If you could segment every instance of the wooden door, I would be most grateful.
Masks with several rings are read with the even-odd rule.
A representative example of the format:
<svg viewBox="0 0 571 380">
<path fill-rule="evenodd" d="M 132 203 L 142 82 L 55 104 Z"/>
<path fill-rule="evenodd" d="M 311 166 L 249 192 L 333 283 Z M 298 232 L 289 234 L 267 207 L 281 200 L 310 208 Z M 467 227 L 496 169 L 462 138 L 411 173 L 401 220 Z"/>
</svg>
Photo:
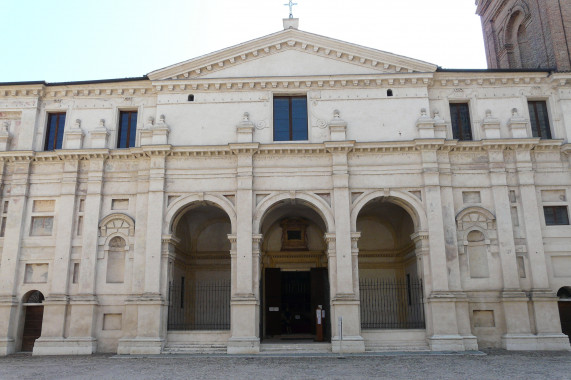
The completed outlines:
<svg viewBox="0 0 571 380">
<path fill-rule="evenodd" d="M 571 343 L 571 301 L 560 301 L 558 303 L 559 307 L 559 311 L 562 329 L 562 332 L 568 336 Z"/>
<path fill-rule="evenodd" d="M 265 301 L 264 305 L 266 320 L 265 336 L 281 335 L 281 272 L 279 268 L 265 268 Z"/>
<path fill-rule="evenodd" d="M 26 306 L 25 315 L 24 331 L 23 332 L 22 346 L 21 351 L 32 351 L 34 346 L 35 340 L 41 336 L 43 316 L 43 306 Z"/>
<path fill-rule="evenodd" d="M 325 318 L 323 321 L 323 331 L 325 340 L 330 340 L 330 304 L 329 287 L 328 272 L 327 268 L 311 268 L 311 305 L 313 313 L 314 313 L 318 305 L 322 305 L 322 307 L 325 312 Z M 315 333 L 315 327 L 314 325 L 311 332 Z"/>
</svg>

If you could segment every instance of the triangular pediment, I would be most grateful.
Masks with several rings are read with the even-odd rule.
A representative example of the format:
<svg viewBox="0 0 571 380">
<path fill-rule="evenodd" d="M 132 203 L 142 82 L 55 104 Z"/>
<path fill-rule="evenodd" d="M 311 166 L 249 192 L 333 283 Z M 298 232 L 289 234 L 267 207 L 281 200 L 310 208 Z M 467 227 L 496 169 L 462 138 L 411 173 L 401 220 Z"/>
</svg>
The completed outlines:
<svg viewBox="0 0 571 380">
<path fill-rule="evenodd" d="M 264 37 L 151 72 L 147 75 L 151 80 L 233 78 L 260 77 L 277 77 L 323 75 L 385 74 L 405 73 L 421 73 L 434 72 L 438 66 L 429 63 L 321 36 L 293 29 L 288 29 Z"/>
</svg>

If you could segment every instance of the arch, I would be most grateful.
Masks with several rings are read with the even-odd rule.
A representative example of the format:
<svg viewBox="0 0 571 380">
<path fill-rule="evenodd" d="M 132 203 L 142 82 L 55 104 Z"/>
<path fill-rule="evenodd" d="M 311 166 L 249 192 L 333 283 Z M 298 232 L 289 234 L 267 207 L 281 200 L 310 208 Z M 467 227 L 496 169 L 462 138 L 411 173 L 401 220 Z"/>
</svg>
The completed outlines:
<svg viewBox="0 0 571 380">
<path fill-rule="evenodd" d="M 164 225 L 168 226 L 166 231 L 162 231 L 166 234 L 173 234 L 179 221 L 188 209 L 192 207 L 195 203 L 210 204 L 224 211 L 228 216 L 230 220 L 232 234 L 236 234 L 236 212 L 233 204 L 226 198 L 222 196 L 211 194 L 192 194 L 181 198 L 180 198 L 173 202 L 167 209 L 165 217 L 166 223 Z"/>
<path fill-rule="evenodd" d="M 377 198 L 385 198 L 389 201 L 401 207 L 410 215 L 413 222 L 415 231 L 423 231 L 428 230 L 428 223 L 426 214 L 422 203 L 413 195 L 406 192 L 392 190 L 388 192 L 384 191 L 373 191 L 364 193 L 356 199 L 352 207 L 351 214 L 351 230 L 356 233 L 356 224 L 358 216 L 362 208 L 371 201 Z"/>
<path fill-rule="evenodd" d="M 522 56 L 522 52 L 520 48 L 522 27 L 526 29 L 531 21 L 531 16 L 529 8 L 525 2 L 521 1 L 510 10 L 511 12 L 507 19 L 503 33 L 503 47 L 507 50 L 508 56 L 508 63 L 511 68 L 522 68 L 526 66 L 524 63 L 524 57 Z"/>
<path fill-rule="evenodd" d="M 32 290 L 28 292 L 23 295 L 22 299 L 22 303 L 42 304 L 45 299 L 44 295 L 41 292 L 37 290 Z"/>
<path fill-rule="evenodd" d="M 126 214 L 120 213 L 113 213 L 105 217 L 100 221 L 99 226 L 100 232 L 102 237 L 106 237 L 112 234 L 118 234 L 122 235 L 126 238 L 130 236 L 134 236 L 135 228 L 135 220 Z M 112 223 L 116 221 L 119 221 L 119 223 Z"/>
<path fill-rule="evenodd" d="M 558 290 L 557 295 L 560 299 L 570 300 L 571 302 L 571 286 L 566 286 L 562 287 Z"/>
<path fill-rule="evenodd" d="M 256 208 L 253 221 L 253 229 L 254 233 L 261 233 L 261 227 L 263 219 L 280 201 L 287 200 L 294 200 L 298 199 L 303 201 L 310 208 L 316 212 L 322 218 L 326 225 L 327 231 L 329 233 L 335 232 L 335 223 L 333 213 L 330 207 L 324 199 L 314 194 L 304 192 L 298 193 L 283 192 L 281 193 L 274 193 L 267 196 Z"/>
<path fill-rule="evenodd" d="M 485 225 L 487 230 L 491 230 L 495 228 L 495 222 L 496 218 L 490 211 L 482 207 L 476 206 L 471 206 L 462 210 L 457 214 L 456 219 L 458 230 L 469 230 L 473 227 L 467 228 L 468 225 L 475 226 L 480 224 Z M 481 231 L 486 235 L 485 231 Z"/>
</svg>

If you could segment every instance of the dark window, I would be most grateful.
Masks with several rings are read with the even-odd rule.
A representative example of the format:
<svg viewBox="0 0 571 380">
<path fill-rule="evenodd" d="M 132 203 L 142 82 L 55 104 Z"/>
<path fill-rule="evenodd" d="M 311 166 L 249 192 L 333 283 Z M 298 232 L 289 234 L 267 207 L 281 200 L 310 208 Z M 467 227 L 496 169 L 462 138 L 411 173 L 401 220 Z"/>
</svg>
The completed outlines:
<svg viewBox="0 0 571 380">
<path fill-rule="evenodd" d="M 48 118 L 45 143 L 44 148 L 45 151 L 49 151 L 62 148 L 64 129 L 66 114 L 64 113 L 49 113 Z"/>
<path fill-rule="evenodd" d="M 288 240 L 301 240 L 302 238 L 301 231 L 287 231 L 287 236 Z"/>
<path fill-rule="evenodd" d="M 544 213 L 546 225 L 569 225 L 568 211 L 566 206 L 544 206 Z"/>
<path fill-rule="evenodd" d="M 532 133 L 533 137 L 538 137 L 542 139 L 550 139 L 552 138 L 547 110 L 547 106 L 545 101 L 529 101 L 528 105 L 530 117 Z"/>
<path fill-rule="evenodd" d="M 137 115 L 137 111 L 120 111 L 119 129 L 119 133 L 117 143 L 117 148 L 127 148 L 135 146 L 136 133 Z"/>
<path fill-rule="evenodd" d="M 470 121 L 469 108 L 467 103 L 450 103 L 450 109 L 452 125 L 453 138 L 460 140 L 472 140 L 471 125 Z"/>
<path fill-rule="evenodd" d="M 194 96 L 195 95 L 192 94 L 188 95 L 188 100 L 189 102 L 193 102 L 194 100 Z"/>
<path fill-rule="evenodd" d="M 393 91 L 394 90 L 390 89 L 388 90 L 387 91 L 387 97 L 392 97 L 393 95 Z"/>
<path fill-rule="evenodd" d="M 307 111 L 307 101 L 306 97 L 274 97 L 274 141 L 284 141 L 307 140 L 308 136 Z"/>
</svg>

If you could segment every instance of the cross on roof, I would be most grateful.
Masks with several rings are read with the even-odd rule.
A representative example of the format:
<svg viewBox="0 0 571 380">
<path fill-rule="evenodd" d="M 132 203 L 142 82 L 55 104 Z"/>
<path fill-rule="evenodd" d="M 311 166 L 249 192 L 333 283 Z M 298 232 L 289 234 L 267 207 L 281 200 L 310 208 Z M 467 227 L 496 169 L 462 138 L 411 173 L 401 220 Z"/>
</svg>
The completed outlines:
<svg viewBox="0 0 571 380">
<path fill-rule="evenodd" d="M 290 19 L 294 18 L 293 15 L 293 7 L 294 5 L 298 5 L 297 3 L 293 3 L 293 1 L 291 0 L 289 0 L 289 3 L 283 5 L 288 6 L 289 6 L 289 17 Z"/>
</svg>

